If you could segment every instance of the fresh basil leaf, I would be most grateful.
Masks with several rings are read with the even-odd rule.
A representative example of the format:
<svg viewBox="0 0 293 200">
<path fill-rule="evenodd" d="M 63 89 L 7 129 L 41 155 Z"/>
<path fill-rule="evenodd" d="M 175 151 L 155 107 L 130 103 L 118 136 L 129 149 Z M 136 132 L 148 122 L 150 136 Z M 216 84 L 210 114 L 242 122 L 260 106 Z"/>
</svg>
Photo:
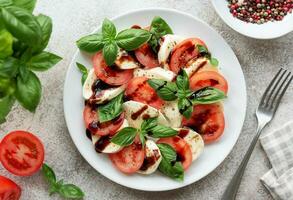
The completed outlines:
<svg viewBox="0 0 293 200">
<path fill-rule="evenodd" d="M 45 163 L 44 163 L 42 167 L 42 173 L 45 178 L 49 183 L 50 185 L 54 185 L 56 182 L 56 177 L 54 172 L 52 168 Z"/>
<path fill-rule="evenodd" d="M 122 110 L 123 96 L 123 91 L 122 93 L 118 95 L 118 96 L 114 98 L 109 102 L 106 104 L 99 106 L 98 110 L 99 120 L 101 123 L 109 121 L 117 117 L 121 114 Z"/>
<path fill-rule="evenodd" d="M 12 55 L 13 51 L 12 47 L 13 45 L 13 37 L 7 30 L 3 29 L 1 30 L 0 31 L 0 59 L 3 59 L 7 57 Z"/>
<path fill-rule="evenodd" d="M 213 56 L 210 60 L 210 62 L 212 65 L 217 67 L 219 65 L 219 61 L 215 58 Z"/>
<path fill-rule="evenodd" d="M 206 87 L 204 88 L 203 88 L 194 92 L 189 98 L 193 104 L 210 104 L 215 103 L 221 101 L 226 98 L 226 96 L 224 92 L 216 88 L 212 87 Z"/>
<path fill-rule="evenodd" d="M 40 52 L 44 50 L 47 46 L 50 38 L 51 37 L 52 29 L 52 19 L 46 15 L 40 14 L 36 17 L 37 22 L 40 24 L 42 34 L 41 35 L 41 41 L 40 45 L 34 48 L 34 52 Z"/>
<path fill-rule="evenodd" d="M 81 78 L 82 85 L 83 85 L 88 75 L 88 71 L 86 67 L 80 63 L 76 62 L 76 64 L 78 68 L 82 74 L 82 80 Z"/>
<path fill-rule="evenodd" d="M 12 6 L 11 5 L 13 4 L 12 0 L 0 0 L 0 7 Z"/>
<path fill-rule="evenodd" d="M 176 84 L 179 90 L 189 90 L 189 81 L 188 76 L 185 70 L 182 69 L 176 79 Z"/>
<path fill-rule="evenodd" d="M 117 57 L 118 53 L 118 47 L 116 43 L 115 42 L 111 42 L 106 44 L 105 45 L 103 48 L 103 56 L 105 61 L 108 66 L 111 66 L 115 61 Z"/>
<path fill-rule="evenodd" d="M 6 96 L 2 98 L 0 98 L 0 124 L 5 122 L 6 121 L 6 117 L 10 111 L 15 101 L 14 97 L 9 95 L 7 96 Z"/>
<path fill-rule="evenodd" d="M 165 20 L 158 16 L 155 16 L 152 21 L 151 23 L 150 32 L 152 33 L 156 33 L 154 34 L 159 35 L 159 37 L 163 36 L 167 34 L 173 34 L 173 31 L 172 30 Z"/>
<path fill-rule="evenodd" d="M 188 119 L 190 118 L 193 111 L 193 106 L 191 102 L 186 98 L 179 98 L 178 103 L 178 107 L 179 111 L 184 117 Z"/>
<path fill-rule="evenodd" d="M 34 9 L 36 4 L 36 0 L 13 0 L 13 4 L 18 7 L 20 7 L 32 13 Z"/>
<path fill-rule="evenodd" d="M 0 98 L 4 98 L 3 97 L 12 95 L 15 91 L 16 87 L 16 83 L 15 78 L 0 78 Z"/>
<path fill-rule="evenodd" d="M 159 43 L 160 38 L 158 38 L 153 34 L 152 34 L 150 39 L 149 39 L 148 43 L 152 49 L 153 51 L 153 52 L 157 53 L 159 49 L 160 44 Z"/>
<path fill-rule="evenodd" d="M 19 75 L 17 78 L 17 83 L 15 95 L 16 98 L 22 106 L 32 112 L 36 112 L 35 111 L 39 103 L 41 98 L 41 94 L 42 90 L 40 81 L 36 75 L 33 72 L 29 71 L 28 78 L 26 82 L 25 83 Z"/>
<path fill-rule="evenodd" d="M 169 127 L 161 125 L 158 125 L 154 127 L 147 133 L 152 137 L 157 138 L 162 138 L 174 136 L 178 134 L 178 131 L 175 130 Z"/>
<path fill-rule="evenodd" d="M 173 148 L 173 147 L 168 144 L 164 143 L 159 143 L 161 144 L 157 144 L 157 145 L 159 148 L 162 155 L 165 160 L 171 163 L 172 161 L 176 161 L 176 158 L 177 156 L 176 152 Z"/>
<path fill-rule="evenodd" d="M 143 121 L 141 125 L 141 129 L 142 131 L 146 131 L 146 132 L 151 129 L 157 125 L 157 121 L 158 121 L 157 117 L 152 117 L 154 118 L 150 118 Z"/>
<path fill-rule="evenodd" d="M 59 192 L 60 195 L 65 198 L 78 199 L 82 198 L 83 196 L 84 198 L 84 194 L 82 190 L 78 187 L 72 184 L 64 184 L 66 185 L 62 185 L 58 192 Z"/>
<path fill-rule="evenodd" d="M 44 51 L 40 53 L 36 55 L 35 55 L 28 61 L 27 66 L 30 69 L 34 71 L 45 71 L 49 69 L 58 63 L 62 58 L 54 54 L 49 52 Z"/>
<path fill-rule="evenodd" d="M 146 140 L 145 142 L 146 139 L 145 138 L 144 132 L 140 132 L 139 135 L 140 140 L 143 148 L 144 148 L 145 144 Z"/>
<path fill-rule="evenodd" d="M 22 80 L 23 82 L 27 82 L 29 77 L 30 71 L 30 69 L 29 71 L 25 65 L 21 65 L 19 68 L 19 76 Z"/>
<path fill-rule="evenodd" d="M 116 28 L 112 21 L 108 20 L 110 19 L 105 18 L 102 25 L 102 34 L 104 39 L 108 41 L 110 41 L 114 40 L 114 39 L 116 35 Z"/>
<path fill-rule="evenodd" d="M 117 45 L 123 49 L 128 50 L 126 51 L 131 51 L 138 48 L 143 44 L 149 40 L 151 36 L 151 34 L 147 31 L 143 29 L 127 29 L 118 33 L 117 37 L 116 38 Z"/>
<path fill-rule="evenodd" d="M 150 86 L 155 90 L 158 90 L 163 87 L 167 84 L 167 81 L 166 81 L 159 79 L 148 79 L 147 81 Z"/>
<path fill-rule="evenodd" d="M 13 36 L 25 43 L 32 46 L 38 45 L 41 41 L 41 28 L 39 24 L 32 14 L 29 13 L 25 10 L 21 8 L 13 6 L 8 7 L 2 8 L 2 18 L 6 28 Z"/>
<path fill-rule="evenodd" d="M 9 57 L 5 59 L 1 65 L 0 63 L 0 77 L 8 78 L 15 77 L 18 71 L 19 65 L 19 60 L 13 57 Z"/>
<path fill-rule="evenodd" d="M 197 44 L 196 46 L 200 54 L 208 54 L 209 52 L 207 48 L 205 46 Z"/>
<path fill-rule="evenodd" d="M 175 83 L 171 82 L 164 81 L 159 79 L 149 79 L 147 82 L 152 88 L 156 90 L 156 92 L 160 98 L 166 101 L 171 101 L 177 99 L 177 98 L 176 94 L 178 89 Z"/>
<path fill-rule="evenodd" d="M 103 37 L 100 33 L 95 33 L 97 34 L 94 34 L 83 37 L 76 42 L 79 49 L 83 51 L 89 52 L 90 53 L 97 52 L 101 50 L 102 50 L 105 44 Z"/>
<path fill-rule="evenodd" d="M 114 136 L 110 141 L 114 143 L 115 144 L 122 146 L 127 146 L 132 144 L 137 134 L 137 129 L 130 127 L 126 127 L 122 129 L 117 133 Z"/>
</svg>

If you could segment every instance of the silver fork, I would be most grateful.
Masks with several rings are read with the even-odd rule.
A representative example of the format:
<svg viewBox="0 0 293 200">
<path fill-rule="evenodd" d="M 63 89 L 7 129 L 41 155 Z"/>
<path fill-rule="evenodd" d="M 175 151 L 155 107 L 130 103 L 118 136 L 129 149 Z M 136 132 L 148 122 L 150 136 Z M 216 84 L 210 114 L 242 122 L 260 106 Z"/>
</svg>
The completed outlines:
<svg viewBox="0 0 293 200">
<path fill-rule="evenodd" d="M 269 85 L 266 89 L 262 97 L 255 114 L 257 118 L 258 123 L 258 127 L 255 135 L 241 163 L 229 184 L 226 189 L 222 197 L 222 200 L 231 200 L 235 199 L 244 172 L 251 155 L 261 133 L 264 127 L 272 120 L 281 100 L 293 78 L 293 75 L 288 71 L 282 68 L 281 68 L 272 80 Z"/>
</svg>

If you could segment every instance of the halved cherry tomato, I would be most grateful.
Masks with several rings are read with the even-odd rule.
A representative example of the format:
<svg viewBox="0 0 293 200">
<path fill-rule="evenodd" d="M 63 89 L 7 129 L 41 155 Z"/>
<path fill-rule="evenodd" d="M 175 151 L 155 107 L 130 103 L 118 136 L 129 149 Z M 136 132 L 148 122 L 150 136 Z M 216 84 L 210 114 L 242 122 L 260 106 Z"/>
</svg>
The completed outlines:
<svg viewBox="0 0 293 200">
<path fill-rule="evenodd" d="M 226 95 L 227 94 L 228 88 L 228 84 L 226 80 L 222 75 L 217 72 L 213 71 L 203 71 L 201 72 L 195 73 L 190 79 L 190 86 L 192 90 L 198 90 L 205 87 L 209 86 L 214 87 L 218 89 L 223 91 Z"/>
<path fill-rule="evenodd" d="M 145 156 L 145 152 L 143 148 L 142 149 L 142 144 L 138 141 L 140 140 L 136 138 L 136 139 L 133 144 L 123 148 L 122 150 L 116 153 L 110 154 L 109 153 L 109 157 L 116 168 L 122 172 L 129 174 L 134 173 L 140 169 L 143 163 Z"/>
<path fill-rule="evenodd" d="M 95 54 L 93 58 L 93 64 L 96 76 L 100 79 L 108 84 L 113 85 L 122 85 L 128 82 L 133 76 L 133 71 L 132 69 L 126 70 L 121 70 L 112 66 L 107 66 L 107 65 L 103 57 L 102 52 L 99 52 Z"/>
<path fill-rule="evenodd" d="M 21 189 L 16 183 L 9 179 L 5 177 L 0 175 L 0 200 L 19 200 L 21 195 Z"/>
<path fill-rule="evenodd" d="M 173 72 L 177 74 L 180 70 L 181 68 L 186 66 L 186 65 L 190 60 L 199 56 L 199 52 L 196 46 L 198 45 L 202 45 L 206 47 L 205 43 L 201 40 L 198 38 L 190 38 L 184 40 L 175 46 L 171 54 L 170 64 L 170 68 Z"/>
<path fill-rule="evenodd" d="M 153 88 L 147 83 L 148 78 L 144 77 L 135 77 L 129 82 L 125 93 L 128 99 L 136 101 L 147 104 L 158 109 L 160 109 L 161 108 L 163 104 L 163 100 L 160 99 Z"/>
<path fill-rule="evenodd" d="M 13 131 L 7 135 L 3 138 L 0 144 L 0 160 L 2 164 L 7 170 L 13 174 L 20 176 L 29 176 L 33 174 L 39 170 L 43 163 L 44 159 L 44 147 L 41 141 L 34 135 L 28 132 L 24 131 Z"/>
<path fill-rule="evenodd" d="M 135 55 L 138 61 L 148 69 L 156 67 L 160 66 L 157 58 L 155 54 L 151 48 L 147 43 L 146 43 L 142 45 L 142 46 L 135 50 Z"/>
<path fill-rule="evenodd" d="M 225 125 L 225 121 L 223 112 L 220 105 L 218 104 L 207 104 L 205 105 L 195 105 L 193 111 L 192 115 L 190 119 L 183 118 L 182 122 L 183 126 L 187 126 L 193 129 L 201 135 L 206 143 L 210 143 L 215 141 L 216 140 L 223 134 Z"/>
<path fill-rule="evenodd" d="M 92 134 L 96 134 L 102 136 L 108 135 L 112 135 L 116 133 L 123 123 L 125 117 L 123 112 L 119 117 L 107 122 L 99 123 L 98 114 L 96 109 L 94 109 L 87 105 L 88 106 L 85 106 L 83 113 L 84 120 L 86 128 L 90 130 Z"/>
<path fill-rule="evenodd" d="M 157 143 L 164 143 L 168 144 L 173 147 L 177 154 L 177 160 L 181 162 L 184 169 L 185 170 L 187 170 L 191 164 L 192 162 L 192 153 L 190 147 L 186 141 L 181 138 L 177 136 L 173 136 L 175 137 L 162 138 L 157 141 Z"/>
</svg>

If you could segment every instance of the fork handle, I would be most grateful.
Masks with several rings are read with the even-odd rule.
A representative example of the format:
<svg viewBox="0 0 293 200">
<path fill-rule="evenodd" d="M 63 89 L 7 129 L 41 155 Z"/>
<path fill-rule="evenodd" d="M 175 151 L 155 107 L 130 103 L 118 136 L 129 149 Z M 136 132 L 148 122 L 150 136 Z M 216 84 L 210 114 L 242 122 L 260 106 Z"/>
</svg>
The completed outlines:
<svg viewBox="0 0 293 200">
<path fill-rule="evenodd" d="M 242 161 L 238 168 L 229 184 L 226 189 L 222 197 L 222 200 L 234 200 L 236 197 L 237 192 L 243 175 L 248 162 L 250 158 L 254 148 L 257 142 L 259 137 L 262 130 L 265 125 L 263 125 L 258 127 L 256 134 L 253 139 Z"/>
</svg>

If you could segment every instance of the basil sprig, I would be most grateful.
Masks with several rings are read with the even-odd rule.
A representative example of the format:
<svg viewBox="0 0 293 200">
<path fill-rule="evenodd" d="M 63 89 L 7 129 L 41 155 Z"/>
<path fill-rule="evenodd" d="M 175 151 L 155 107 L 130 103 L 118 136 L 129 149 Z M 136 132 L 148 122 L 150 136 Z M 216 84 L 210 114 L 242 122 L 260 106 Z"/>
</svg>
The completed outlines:
<svg viewBox="0 0 293 200">
<path fill-rule="evenodd" d="M 57 181 L 56 176 L 52 168 L 48 166 L 48 165 L 44 163 L 42 167 L 42 173 L 44 177 L 49 184 L 50 187 L 49 192 L 50 196 L 55 193 L 57 193 L 61 196 L 65 198 L 75 199 L 79 199 L 84 197 L 84 193 L 83 192 L 80 188 L 75 185 L 71 184 L 64 184 L 62 180 Z"/>
<path fill-rule="evenodd" d="M 117 96 L 107 103 L 103 105 L 99 106 L 98 111 L 99 118 L 99 122 L 101 122 L 101 123 L 109 121 L 119 116 L 122 112 L 123 95 L 124 93 L 122 92 Z"/>
<path fill-rule="evenodd" d="M 176 160 L 177 156 L 176 152 L 170 145 L 163 143 L 159 144 L 156 145 L 159 147 L 162 157 L 162 161 L 161 161 L 158 169 L 163 173 L 168 176 L 178 181 L 183 181 L 184 177 L 184 170 L 182 165 L 181 162 L 177 161 Z"/>
<path fill-rule="evenodd" d="M 209 60 L 212 65 L 217 67 L 219 63 L 217 59 L 211 56 L 211 54 L 205 46 L 201 45 L 197 44 L 199 45 L 196 45 L 196 47 L 201 55 L 202 56 L 204 56 L 209 59 Z"/>
<path fill-rule="evenodd" d="M 118 54 L 119 47 L 128 51 L 130 51 L 138 48 L 150 39 L 151 35 L 148 31 L 141 29 L 127 29 L 120 31 L 117 35 L 117 31 L 115 25 L 108 19 L 104 19 L 102 26 L 102 32 L 89 35 L 83 37 L 76 42 L 79 49 L 83 51 L 91 53 L 96 52 L 102 50 L 104 59 L 108 66 L 111 66 L 114 62 Z"/>
<path fill-rule="evenodd" d="M 81 82 L 82 84 L 83 85 L 88 75 L 88 71 L 86 67 L 80 63 L 76 62 L 76 64 L 79 70 L 82 74 Z"/>
<path fill-rule="evenodd" d="M 223 99 L 227 97 L 226 96 L 224 92 L 216 88 L 210 87 L 207 87 L 203 88 L 194 92 L 189 98 L 193 104 L 210 104 L 218 102 L 218 101 Z"/>
</svg>

